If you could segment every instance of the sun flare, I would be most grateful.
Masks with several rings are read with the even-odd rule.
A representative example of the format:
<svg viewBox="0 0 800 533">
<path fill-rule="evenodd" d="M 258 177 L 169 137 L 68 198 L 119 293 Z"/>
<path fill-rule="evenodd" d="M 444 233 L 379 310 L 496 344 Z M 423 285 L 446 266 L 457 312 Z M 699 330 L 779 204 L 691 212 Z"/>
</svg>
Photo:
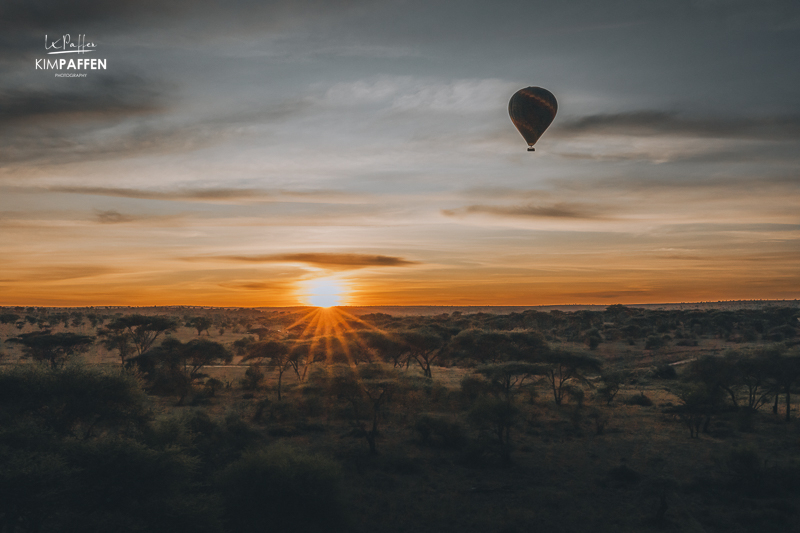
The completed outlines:
<svg viewBox="0 0 800 533">
<path fill-rule="evenodd" d="M 305 299 L 311 306 L 326 308 L 341 305 L 345 295 L 345 287 L 340 281 L 328 278 L 320 278 L 307 282 L 305 289 Z"/>
</svg>

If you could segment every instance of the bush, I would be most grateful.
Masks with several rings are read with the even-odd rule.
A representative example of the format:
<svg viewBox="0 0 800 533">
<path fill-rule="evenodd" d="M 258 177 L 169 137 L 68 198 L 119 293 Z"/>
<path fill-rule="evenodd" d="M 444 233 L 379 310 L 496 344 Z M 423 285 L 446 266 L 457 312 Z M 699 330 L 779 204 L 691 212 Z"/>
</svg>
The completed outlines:
<svg viewBox="0 0 800 533">
<path fill-rule="evenodd" d="M 630 397 L 625 401 L 626 406 L 627 405 L 650 406 L 654 405 L 651 399 L 643 393 L 641 393 Z"/>
<path fill-rule="evenodd" d="M 652 335 L 647 337 L 645 344 L 645 349 L 658 349 L 664 345 L 664 339 L 660 336 Z"/>
<path fill-rule="evenodd" d="M 659 365 L 653 370 L 652 375 L 653 379 L 671 380 L 677 378 L 677 373 L 674 367 L 666 363 Z"/>
<path fill-rule="evenodd" d="M 145 531 L 157 533 L 173 531 L 220 532 L 221 525 L 213 498 L 196 489 L 195 477 L 199 460 L 181 449 L 191 444 L 191 431 L 183 424 L 171 419 L 152 426 L 146 424 L 150 416 L 146 398 L 134 376 L 118 371 L 104 373 L 78 366 L 57 370 L 28 365 L 0 372 L 0 515 L 9 532 L 19 525 L 30 531 Z"/>
<path fill-rule="evenodd" d="M 438 403 L 442 401 L 446 400 L 449 392 L 448 388 L 440 381 L 434 381 L 426 391 L 429 398 L 432 403 Z"/>
<path fill-rule="evenodd" d="M 607 425 L 610 420 L 610 416 L 605 412 L 598 410 L 600 409 L 595 408 L 589 413 L 588 418 L 592 420 L 596 435 L 602 435 L 604 432 Z"/>
<path fill-rule="evenodd" d="M 492 392 L 492 386 L 490 382 L 481 376 L 473 375 L 468 375 L 461 380 L 460 389 L 462 395 L 464 399 L 471 403 L 481 396 Z"/>
<path fill-rule="evenodd" d="M 340 468 L 330 460 L 287 446 L 275 445 L 270 447 L 249 452 L 223 470 L 217 477 L 217 485 L 224 499 L 225 517 L 232 531 L 243 532 L 263 532 L 266 524 L 270 530 L 292 533 L 345 531 L 345 517 L 339 495 Z"/>
<path fill-rule="evenodd" d="M 427 414 L 422 414 L 417 420 L 414 427 L 420 437 L 422 444 L 436 447 L 456 449 L 461 448 L 466 441 L 466 439 L 463 427 L 457 422 L 451 422 L 442 418 L 432 416 Z"/>
<path fill-rule="evenodd" d="M 746 490 L 758 492 L 757 490 L 762 484 L 764 473 L 762 463 L 757 451 L 751 448 L 744 448 L 730 450 L 726 463 L 732 478 L 732 482 L 736 485 Z"/>
<path fill-rule="evenodd" d="M 300 415 L 308 417 L 312 417 L 321 416 L 325 411 L 325 403 L 321 397 L 317 395 L 305 394 L 298 400 L 297 409 Z"/>
<path fill-rule="evenodd" d="M 256 364 L 251 364 L 246 371 L 244 376 L 240 381 L 241 385 L 244 390 L 249 390 L 251 391 L 260 389 L 265 379 L 265 375 L 260 366 Z"/>
<path fill-rule="evenodd" d="M 611 469 L 606 473 L 606 481 L 614 486 L 633 486 L 638 484 L 642 478 L 641 474 L 630 468 L 625 465 L 621 465 Z"/>
<path fill-rule="evenodd" d="M 602 374 L 602 378 L 604 385 L 598 389 L 597 394 L 609 406 L 619 391 L 621 385 L 625 380 L 625 374 L 621 372 L 613 372 L 611 373 Z"/>
</svg>

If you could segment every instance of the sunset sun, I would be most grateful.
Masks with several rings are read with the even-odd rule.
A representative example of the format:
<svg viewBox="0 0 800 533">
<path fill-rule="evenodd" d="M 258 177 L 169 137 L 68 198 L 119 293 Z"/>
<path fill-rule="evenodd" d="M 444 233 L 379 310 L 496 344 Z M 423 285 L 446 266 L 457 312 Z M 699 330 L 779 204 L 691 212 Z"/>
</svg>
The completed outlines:
<svg viewBox="0 0 800 533">
<path fill-rule="evenodd" d="M 340 305 L 345 297 L 345 288 L 340 281 L 328 278 L 320 278 L 308 282 L 305 287 L 305 300 L 311 305 L 317 307 L 330 307 Z"/>
</svg>

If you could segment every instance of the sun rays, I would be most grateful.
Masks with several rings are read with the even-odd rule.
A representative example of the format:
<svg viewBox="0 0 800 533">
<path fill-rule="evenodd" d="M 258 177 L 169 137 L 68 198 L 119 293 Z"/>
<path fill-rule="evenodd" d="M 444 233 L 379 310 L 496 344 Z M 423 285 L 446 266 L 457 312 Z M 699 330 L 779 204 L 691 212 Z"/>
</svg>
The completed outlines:
<svg viewBox="0 0 800 533">
<path fill-rule="evenodd" d="M 303 375 L 313 362 L 323 362 L 327 364 L 332 364 L 345 362 L 352 367 L 367 359 L 372 359 L 369 355 L 373 350 L 363 338 L 359 335 L 359 331 L 367 330 L 384 333 L 381 329 L 369 323 L 342 309 L 333 307 L 315 307 L 305 312 L 285 329 L 293 343 L 293 349 L 305 344 L 308 346 Z M 355 352 L 362 354 L 356 357 Z"/>
</svg>

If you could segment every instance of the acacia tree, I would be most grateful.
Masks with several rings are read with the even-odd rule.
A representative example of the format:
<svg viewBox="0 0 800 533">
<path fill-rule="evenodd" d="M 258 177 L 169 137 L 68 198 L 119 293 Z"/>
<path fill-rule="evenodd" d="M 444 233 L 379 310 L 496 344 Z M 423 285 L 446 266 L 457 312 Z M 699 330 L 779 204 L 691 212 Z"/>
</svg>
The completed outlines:
<svg viewBox="0 0 800 533">
<path fill-rule="evenodd" d="M 354 436 L 365 437 L 372 455 L 377 453 L 377 439 L 380 435 L 379 427 L 386 404 L 390 402 L 397 387 L 397 376 L 391 372 L 387 372 L 378 365 L 369 364 L 360 366 L 356 369 L 349 368 L 343 373 L 332 378 L 329 385 L 329 393 L 333 396 L 349 402 L 353 410 Z"/>
<path fill-rule="evenodd" d="M 519 412 L 518 407 L 508 400 L 484 396 L 476 401 L 469 413 L 469 421 L 480 430 L 489 430 L 497 439 L 500 449 L 500 454 L 503 464 L 508 465 L 511 461 L 511 428 L 515 425 Z"/>
<path fill-rule="evenodd" d="M 475 329 L 465 329 L 451 339 L 448 348 L 451 355 L 456 358 L 477 361 L 483 364 L 496 363 L 502 361 L 515 360 L 520 359 L 518 347 L 512 340 L 508 332 L 490 331 Z"/>
<path fill-rule="evenodd" d="M 676 415 L 681 422 L 689 429 L 691 438 L 698 438 L 700 430 L 707 431 L 713 415 L 719 412 L 722 406 L 722 396 L 724 391 L 720 388 L 697 383 L 678 392 L 679 397 L 682 403 L 665 411 L 667 413 Z"/>
<path fill-rule="evenodd" d="M 235 353 L 235 355 L 240 356 L 246 355 L 248 347 L 254 343 L 255 339 L 252 337 L 244 337 L 233 342 L 233 346 Z"/>
<path fill-rule="evenodd" d="M 731 353 L 724 357 L 708 356 L 703 357 L 692 362 L 689 368 L 690 373 L 696 380 L 700 381 L 707 387 L 711 389 L 719 389 L 727 394 L 730 398 L 734 408 L 738 408 L 737 391 L 740 380 L 740 373 L 736 363 L 736 354 Z"/>
<path fill-rule="evenodd" d="M 191 318 L 187 323 L 187 326 L 195 328 L 197 331 L 198 336 L 203 332 L 201 331 L 206 331 L 206 335 L 210 335 L 209 330 L 213 323 L 212 319 L 206 316 L 199 316 Z"/>
<path fill-rule="evenodd" d="M 362 331 L 360 335 L 361 340 L 383 360 L 392 363 L 395 368 L 402 366 L 404 363 L 403 357 L 407 355 L 407 351 L 400 339 L 392 335 L 387 334 L 381 331 Z"/>
<path fill-rule="evenodd" d="M 790 414 L 791 404 L 791 393 L 793 388 L 800 380 L 800 355 L 784 356 L 775 355 L 772 359 L 770 365 L 770 375 L 773 385 L 775 397 L 773 409 L 773 413 L 777 414 L 778 410 L 778 399 L 780 394 L 784 394 L 786 408 L 785 419 L 788 423 L 791 418 Z"/>
<path fill-rule="evenodd" d="M 149 382 L 151 391 L 158 394 L 175 394 L 179 396 L 178 406 L 182 404 L 187 395 L 192 391 L 194 381 L 204 375 L 199 372 L 205 366 L 214 362 L 231 362 L 232 354 L 221 344 L 205 339 L 195 339 L 185 344 L 174 338 L 167 338 L 157 347 L 129 360 L 141 370 Z"/>
<path fill-rule="evenodd" d="M 15 338 L 8 339 L 8 342 L 22 344 L 24 356 L 42 362 L 47 362 L 54 369 L 61 368 L 69 358 L 76 354 L 83 353 L 88 350 L 95 340 L 94 336 L 81 335 L 73 333 L 61 333 L 53 334 L 46 332 L 33 332 L 21 335 Z"/>
<path fill-rule="evenodd" d="M 376 358 L 375 350 L 371 348 L 369 344 L 361 339 L 363 331 L 349 331 L 344 333 L 342 341 L 342 350 L 344 351 L 349 364 L 358 365 L 362 363 L 374 363 Z"/>
<path fill-rule="evenodd" d="M 132 355 L 134 348 L 132 342 L 132 334 L 126 329 L 112 329 L 105 328 L 98 330 L 98 334 L 102 339 L 101 344 L 108 350 L 117 350 L 123 366 L 128 358 Z"/>
<path fill-rule="evenodd" d="M 736 366 L 742 383 L 747 391 L 748 399 L 747 407 L 752 410 L 756 410 L 769 401 L 770 390 L 769 386 L 770 368 L 770 357 L 769 352 L 758 354 L 754 357 L 743 357 L 736 362 Z"/>
<path fill-rule="evenodd" d="M 450 339 L 447 348 L 448 353 L 453 357 L 487 364 L 514 361 L 535 361 L 548 351 L 548 347 L 544 338 L 539 332 L 522 330 L 508 331 L 488 331 L 476 329 L 467 329 L 460 332 Z"/>
<path fill-rule="evenodd" d="M 119 317 L 106 327 L 110 331 L 127 331 L 130 335 L 130 340 L 134 345 L 139 356 L 148 351 L 158 337 L 165 332 L 174 331 L 177 329 L 177 323 L 174 319 L 163 316 L 150 316 L 136 314 Z"/>
<path fill-rule="evenodd" d="M 556 405 L 560 405 L 570 389 L 571 382 L 577 381 L 589 384 L 584 374 L 588 372 L 600 372 L 602 363 L 596 359 L 582 354 L 558 350 L 550 352 L 543 357 L 544 361 L 540 371 L 545 377 L 552 389 Z"/>
<path fill-rule="evenodd" d="M 316 362 L 324 361 L 326 357 L 326 350 L 322 343 L 318 339 L 299 342 L 295 342 L 291 348 L 288 355 L 288 362 L 299 382 L 305 381 L 310 365 Z"/>
<path fill-rule="evenodd" d="M 260 365 L 266 362 L 267 366 L 274 368 L 278 373 L 278 388 L 277 386 L 278 401 L 281 401 L 282 379 L 282 374 L 292 366 L 289 348 L 282 342 L 272 340 L 259 342 L 250 346 L 248 353 L 242 360 L 247 361 L 257 360 Z"/>
<path fill-rule="evenodd" d="M 477 368 L 475 373 L 485 376 L 492 385 L 494 389 L 502 393 L 506 401 L 511 401 L 515 391 L 522 387 L 523 383 L 528 379 L 534 376 L 542 373 L 542 368 L 535 364 L 517 361 L 503 363 L 490 365 L 485 365 Z"/>
<path fill-rule="evenodd" d="M 411 360 L 415 360 L 423 371 L 424 377 L 432 378 L 431 365 L 442 355 L 445 344 L 444 339 L 437 334 L 425 329 L 401 331 L 397 335 L 404 346 L 408 354 L 407 367 Z"/>
<path fill-rule="evenodd" d="M 182 346 L 182 356 L 184 363 L 184 369 L 189 369 L 189 376 L 192 381 L 203 376 L 199 371 L 205 366 L 218 362 L 230 363 L 232 359 L 232 354 L 222 344 L 205 339 L 195 339 Z"/>
</svg>

